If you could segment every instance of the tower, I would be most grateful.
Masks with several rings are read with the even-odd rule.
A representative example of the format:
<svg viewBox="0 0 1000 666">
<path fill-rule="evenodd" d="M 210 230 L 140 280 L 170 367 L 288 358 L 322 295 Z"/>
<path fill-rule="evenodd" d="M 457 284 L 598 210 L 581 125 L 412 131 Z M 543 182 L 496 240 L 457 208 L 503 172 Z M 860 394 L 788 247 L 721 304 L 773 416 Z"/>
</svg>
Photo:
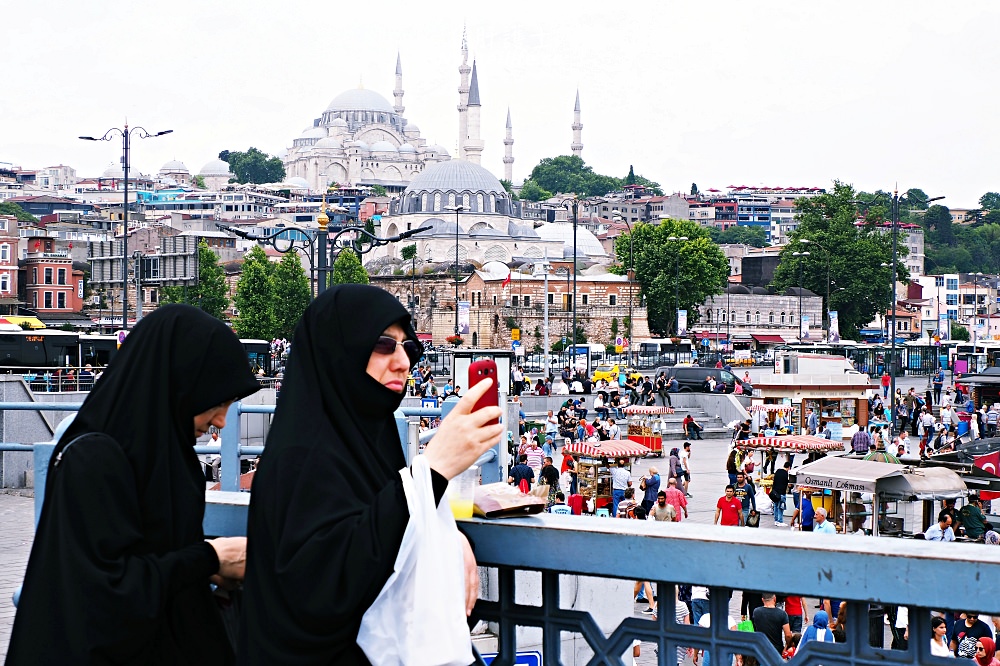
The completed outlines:
<svg viewBox="0 0 1000 666">
<path fill-rule="evenodd" d="M 471 81 L 468 97 L 467 114 L 468 135 L 465 141 L 465 151 L 464 158 L 468 161 L 477 165 L 481 163 L 481 154 L 485 145 L 480 138 L 481 118 L 480 114 L 481 108 L 476 63 L 474 59 L 472 68 Z"/>
<path fill-rule="evenodd" d="M 582 127 L 579 92 L 577 89 L 574 111 L 574 121 L 572 125 L 573 137 L 573 142 L 570 147 L 574 156 L 581 157 L 583 146 L 581 136 Z"/>
<path fill-rule="evenodd" d="M 404 92 L 402 86 L 402 73 L 400 56 L 397 52 L 397 60 L 395 72 L 395 80 L 394 99 L 395 103 L 393 108 L 397 114 L 402 115 L 405 109 L 403 105 L 403 96 Z"/>
<path fill-rule="evenodd" d="M 512 126 L 509 107 L 508 109 L 506 127 L 506 135 L 504 140 L 505 150 L 505 154 L 503 159 L 504 167 L 504 177 L 507 182 L 513 184 L 512 173 L 512 166 L 514 159 L 512 152 L 512 148 L 514 141 L 512 137 Z"/>
<path fill-rule="evenodd" d="M 466 139 L 468 135 L 467 117 L 469 93 L 470 89 L 469 80 L 469 76 L 471 69 L 468 64 L 468 50 L 465 30 L 463 27 L 463 33 L 461 46 L 462 62 L 459 68 L 460 76 L 460 85 L 458 89 L 459 95 L 459 103 L 458 107 L 459 117 L 458 146 L 457 154 L 459 158 L 463 157 L 465 152 L 464 149 Z"/>
</svg>

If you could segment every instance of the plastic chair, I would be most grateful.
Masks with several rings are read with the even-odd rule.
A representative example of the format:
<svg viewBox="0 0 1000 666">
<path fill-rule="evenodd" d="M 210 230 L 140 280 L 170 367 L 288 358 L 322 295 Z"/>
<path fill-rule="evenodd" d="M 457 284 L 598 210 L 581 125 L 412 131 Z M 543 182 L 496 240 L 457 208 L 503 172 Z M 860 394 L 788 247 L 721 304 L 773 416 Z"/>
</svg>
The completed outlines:
<svg viewBox="0 0 1000 666">
<path fill-rule="evenodd" d="M 601 507 L 596 509 L 595 514 L 596 517 L 610 517 L 610 513 L 609 509 L 605 507 Z"/>
</svg>

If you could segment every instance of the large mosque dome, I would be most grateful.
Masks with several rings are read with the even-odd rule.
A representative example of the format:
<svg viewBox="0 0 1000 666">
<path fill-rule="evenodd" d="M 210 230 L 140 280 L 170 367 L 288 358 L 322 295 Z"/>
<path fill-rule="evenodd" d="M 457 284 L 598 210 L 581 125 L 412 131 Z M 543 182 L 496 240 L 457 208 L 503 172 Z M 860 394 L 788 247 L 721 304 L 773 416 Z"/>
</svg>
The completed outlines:
<svg viewBox="0 0 1000 666">
<path fill-rule="evenodd" d="M 198 175 L 205 176 L 231 176 L 233 175 L 230 169 L 230 165 L 226 162 L 220 159 L 213 159 L 202 167 Z"/>
<path fill-rule="evenodd" d="M 374 111 L 388 113 L 394 113 L 392 105 L 381 95 L 375 91 L 362 88 L 357 88 L 345 91 L 336 96 L 327 107 L 327 111 Z"/>
<path fill-rule="evenodd" d="M 467 161 L 457 160 L 450 160 L 427 167 L 421 174 L 414 178 L 406 190 L 404 194 L 419 193 L 427 191 L 449 191 L 454 192 L 471 191 L 498 194 L 506 194 L 505 189 L 497 178 L 485 168 Z"/>
</svg>

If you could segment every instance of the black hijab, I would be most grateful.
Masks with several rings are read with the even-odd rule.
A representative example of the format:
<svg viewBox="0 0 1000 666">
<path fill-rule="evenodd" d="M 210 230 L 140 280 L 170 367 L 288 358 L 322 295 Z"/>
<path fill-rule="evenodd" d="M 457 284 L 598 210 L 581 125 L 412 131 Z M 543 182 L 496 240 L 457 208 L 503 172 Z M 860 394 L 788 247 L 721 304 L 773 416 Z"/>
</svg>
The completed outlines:
<svg viewBox="0 0 1000 666">
<path fill-rule="evenodd" d="M 8 664 L 61 663 L 189 663 L 233 659 L 207 581 L 219 564 L 203 533 L 205 479 L 194 451 L 194 417 L 216 405 L 251 394 L 260 389 L 237 338 L 224 323 L 190 306 L 168 305 L 155 310 L 136 326 L 59 441 L 50 462 L 43 509 L 34 540 L 8 656 Z"/>
<path fill-rule="evenodd" d="M 328 290 L 308 307 L 296 330 L 281 396 L 253 484 L 248 527 L 248 564 L 238 658 L 241 663 L 282 664 L 369 663 L 355 643 L 361 619 L 390 574 L 409 518 L 399 473 L 406 463 L 392 416 L 403 398 L 365 372 L 376 340 L 392 323 L 401 325 L 408 339 L 417 341 L 406 310 L 392 295 L 374 286 L 340 285 Z"/>
</svg>

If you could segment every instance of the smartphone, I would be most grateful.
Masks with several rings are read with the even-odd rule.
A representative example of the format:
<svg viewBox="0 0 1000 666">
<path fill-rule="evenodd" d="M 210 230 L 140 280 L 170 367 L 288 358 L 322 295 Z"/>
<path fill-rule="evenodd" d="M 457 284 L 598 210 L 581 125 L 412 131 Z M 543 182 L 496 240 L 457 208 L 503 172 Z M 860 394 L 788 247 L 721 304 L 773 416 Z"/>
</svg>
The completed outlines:
<svg viewBox="0 0 1000 666">
<path fill-rule="evenodd" d="M 499 407 L 499 386 L 497 366 L 493 360 L 484 359 L 476 361 L 470 364 L 468 374 L 468 386 L 471 388 L 481 381 L 488 379 L 493 379 L 493 386 L 478 400 L 474 407 L 473 412 L 488 406 L 494 406 Z M 500 419 L 494 419 L 487 424 L 498 424 Z"/>
</svg>

